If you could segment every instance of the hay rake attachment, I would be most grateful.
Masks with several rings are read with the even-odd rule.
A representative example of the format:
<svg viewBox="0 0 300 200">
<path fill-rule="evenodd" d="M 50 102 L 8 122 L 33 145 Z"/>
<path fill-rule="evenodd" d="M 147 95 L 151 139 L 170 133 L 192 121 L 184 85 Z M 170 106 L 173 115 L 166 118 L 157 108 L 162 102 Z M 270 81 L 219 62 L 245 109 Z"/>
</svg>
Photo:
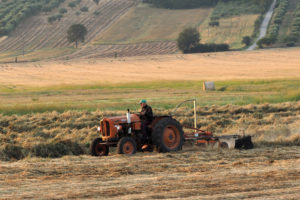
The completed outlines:
<svg viewBox="0 0 300 200">
<path fill-rule="evenodd" d="M 245 134 L 241 135 L 236 134 L 232 135 L 214 136 L 212 132 L 202 130 L 197 128 L 197 124 L 196 105 L 196 99 L 189 99 L 191 100 L 186 100 L 182 102 L 177 106 L 176 107 L 172 113 L 173 116 L 174 114 L 179 107 L 183 104 L 187 102 L 193 102 L 194 106 L 194 128 L 185 126 L 182 127 L 190 131 L 185 131 L 184 136 L 184 140 L 186 141 L 190 141 L 194 142 L 194 144 L 201 146 L 207 146 L 224 148 L 233 149 L 251 149 L 253 148 L 253 144 L 251 138 L 251 136 L 246 136 Z"/>
</svg>

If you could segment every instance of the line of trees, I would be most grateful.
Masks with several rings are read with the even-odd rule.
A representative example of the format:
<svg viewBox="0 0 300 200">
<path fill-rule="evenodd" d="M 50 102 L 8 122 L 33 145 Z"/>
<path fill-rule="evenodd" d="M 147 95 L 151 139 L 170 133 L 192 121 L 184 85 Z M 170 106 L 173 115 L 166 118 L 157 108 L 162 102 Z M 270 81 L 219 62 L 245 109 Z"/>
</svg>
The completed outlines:
<svg viewBox="0 0 300 200">
<path fill-rule="evenodd" d="M 300 2 L 299 2 L 295 12 L 294 17 L 292 23 L 292 27 L 290 33 L 285 39 L 286 45 L 289 46 L 294 46 L 296 42 L 298 42 L 300 38 Z"/>
</svg>

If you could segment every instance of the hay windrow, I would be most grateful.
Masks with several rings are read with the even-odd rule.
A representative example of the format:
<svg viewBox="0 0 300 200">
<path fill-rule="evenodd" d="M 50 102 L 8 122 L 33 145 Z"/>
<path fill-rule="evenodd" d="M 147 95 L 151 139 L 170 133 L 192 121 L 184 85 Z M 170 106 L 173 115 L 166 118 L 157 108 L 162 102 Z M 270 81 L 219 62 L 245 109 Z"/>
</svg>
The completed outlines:
<svg viewBox="0 0 300 200">
<path fill-rule="evenodd" d="M 97 127 L 102 117 L 107 116 L 125 115 L 125 111 L 107 111 L 103 112 L 98 110 L 94 112 L 85 112 L 68 111 L 61 113 L 55 112 L 48 112 L 35 114 L 19 115 L 0 115 L 0 160 L 21 159 L 27 156 L 48 157 L 60 157 L 66 155 L 78 155 L 88 153 L 88 147 L 91 141 L 97 137 Z M 294 102 L 292 103 L 270 104 L 238 106 L 234 105 L 198 107 L 197 111 L 198 119 L 197 124 L 204 130 L 213 131 L 216 135 L 231 134 L 241 134 L 245 133 L 252 136 L 254 143 L 258 146 L 279 146 L 300 145 L 300 102 Z M 193 109 L 183 107 L 178 110 L 174 117 L 181 123 L 187 126 L 193 126 Z M 163 111 L 155 111 L 155 115 L 164 115 L 168 114 L 173 110 L 167 110 Z"/>
</svg>

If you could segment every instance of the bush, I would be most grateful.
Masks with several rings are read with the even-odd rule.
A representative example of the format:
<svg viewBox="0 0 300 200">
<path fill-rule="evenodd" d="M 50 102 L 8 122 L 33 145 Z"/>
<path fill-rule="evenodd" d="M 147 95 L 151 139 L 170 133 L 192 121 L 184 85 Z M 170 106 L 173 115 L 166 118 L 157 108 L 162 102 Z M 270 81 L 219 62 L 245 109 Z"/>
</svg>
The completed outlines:
<svg viewBox="0 0 300 200">
<path fill-rule="evenodd" d="M 219 21 L 210 21 L 209 24 L 209 26 L 215 27 L 213 26 L 219 26 Z"/>
<path fill-rule="evenodd" d="M 89 8 L 88 10 L 88 7 L 85 6 L 85 7 L 80 8 L 80 11 L 83 12 L 88 12 Z"/>
<path fill-rule="evenodd" d="M 62 14 L 58 14 L 54 17 L 56 17 L 56 20 L 60 21 L 63 16 Z"/>
<path fill-rule="evenodd" d="M 200 53 L 213 52 L 217 52 L 228 51 L 229 49 L 229 45 L 227 44 L 216 44 L 212 43 L 210 44 L 199 44 L 194 48 L 190 51 L 193 53 Z"/>
<path fill-rule="evenodd" d="M 56 21 L 56 20 L 60 21 L 63 16 L 62 14 L 58 14 L 50 17 L 48 17 L 48 23 L 52 23 Z"/>
<path fill-rule="evenodd" d="M 97 4 L 99 4 L 99 1 L 101 0 L 92 0 Z"/>
<path fill-rule="evenodd" d="M 272 44 L 272 39 L 268 38 L 269 37 L 265 37 L 261 39 L 257 42 L 257 46 L 258 44 L 259 48 L 263 48 L 264 45 L 268 45 L 267 46 Z"/>
<path fill-rule="evenodd" d="M 60 14 L 64 14 L 67 13 L 67 9 L 63 8 L 62 7 L 59 11 Z"/>
<path fill-rule="evenodd" d="M 96 16 L 100 14 L 100 12 L 101 11 L 97 10 L 92 13 Z"/>
<path fill-rule="evenodd" d="M 287 45 L 285 46 L 290 47 L 294 47 L 295 46 L 295 42 L 289 42 L 285 44 Z"/>
<path fill-rule="evenodd" d="M 244 36 L 242 40 L 242 43 L 246 45 L 247 46 L 249 46 L 250 45 L 252 40 L 250 36 Z"/>
<path fill-rule="evenodd" d="M 71 8 L 72 8 L 76 7 L 76 3 L 75 2 L 71 2 L 67 5 Z"/>
</svg>

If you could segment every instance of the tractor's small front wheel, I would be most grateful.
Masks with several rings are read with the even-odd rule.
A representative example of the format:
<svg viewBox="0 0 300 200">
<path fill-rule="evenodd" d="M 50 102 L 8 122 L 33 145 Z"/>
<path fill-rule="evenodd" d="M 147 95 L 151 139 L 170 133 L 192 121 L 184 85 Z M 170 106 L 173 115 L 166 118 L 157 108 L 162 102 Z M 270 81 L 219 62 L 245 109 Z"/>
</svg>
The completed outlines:
<svg viewBox="0 0 300 200">
<path fill-rule="evenodd" d="M 124 154 L 131 155 L 136 153 L 137 149 L 137 145 L 135 141 L 132 137 L 124 137 L 120 139 L 117 145 L 117 153 L 120 154 Z"/>
<path fill-rule="evenodd" d="M 92 156 L 108 156 L 109 152 L 109 146 L 105 144 L 101 143 L 103 142 L 101 138 L 97 138 L 91 143 L 90 148 L 90 152 Z"/>
</svg>

